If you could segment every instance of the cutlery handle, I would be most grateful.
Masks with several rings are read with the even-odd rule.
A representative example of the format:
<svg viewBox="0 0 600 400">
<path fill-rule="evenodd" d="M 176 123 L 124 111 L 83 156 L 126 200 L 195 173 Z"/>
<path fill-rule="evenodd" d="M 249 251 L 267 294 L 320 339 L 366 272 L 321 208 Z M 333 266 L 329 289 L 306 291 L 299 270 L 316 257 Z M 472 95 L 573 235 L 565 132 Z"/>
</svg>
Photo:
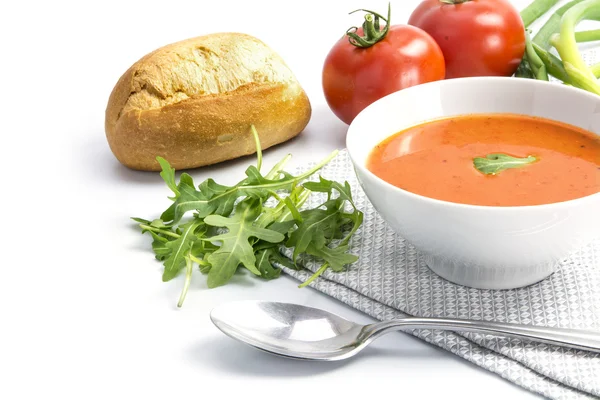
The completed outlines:
<svg viewBox="0 0 600 400">
<path fill-rule="evenodd" d="M 370 338 L 380 335 L 392 330 L 423 329 L 436 329 L 460 332 L 474 332 L 499 336 L 505 336 L 544 343 L 600 353 L 600 331 L 590 331 L 560 328 L 544 327 L 504 323 L 441 318 L 426 318 L 410 317 L 369 325 L 365 332 Z"/>
</svg>

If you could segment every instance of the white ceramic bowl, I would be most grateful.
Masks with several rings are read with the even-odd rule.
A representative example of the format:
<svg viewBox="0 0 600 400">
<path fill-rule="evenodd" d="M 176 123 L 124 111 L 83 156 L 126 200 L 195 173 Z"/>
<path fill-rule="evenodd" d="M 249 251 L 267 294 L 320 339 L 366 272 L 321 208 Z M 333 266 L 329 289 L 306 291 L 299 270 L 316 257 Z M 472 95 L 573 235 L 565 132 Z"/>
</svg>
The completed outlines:
<svg viewBox="0 0 600 400">
<path fill-rule="evenodd" d="M 439 275 L 455 283 L 480 288 L 504 289 L 522 287 L 540 281 L 554 272 L 558 261 L 600 235 L 600 193 L 565 202 L 533 206 L 509 207 L 477 206 L 454 203 L 432 199 L 403 190 L 384 181 L 366 169 L 366 161 L 374 146 L 397 132 L 429 120 L 450 116 L 483 113 L 511 113 L 542 117 L 571 124 L 600 135 L 600 96 L 558 84 L 517 78 L 482 77 L 445 80 L 412 87 L 386 96 L 363 110 L 350 125 L 347 136 L 347 148 L 359 180 L 366 194 L 380 215 L 402 236 L 414 245 L 423 255 L 428 266 Z"/>
</svg>

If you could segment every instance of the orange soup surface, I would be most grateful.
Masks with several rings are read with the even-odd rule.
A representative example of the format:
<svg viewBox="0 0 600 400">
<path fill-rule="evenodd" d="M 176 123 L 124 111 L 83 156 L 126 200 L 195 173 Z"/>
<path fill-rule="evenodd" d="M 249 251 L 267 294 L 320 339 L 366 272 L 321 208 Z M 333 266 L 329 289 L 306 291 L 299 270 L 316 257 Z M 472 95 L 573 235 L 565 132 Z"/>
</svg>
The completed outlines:
<svg viewBox="0 0 600 400">
<path fill-rule="evenodd" d="M 572 126 L 540 118 L 508 114 L 486 114 L 460 116 L 428 122 L 405 130 L 387 139 L 375 147 L 368 159 L 367 168 L 380 178 L 402 189 L 431 198 L 458 203 L 491 206 L 521 206 L 554 203 L 578 198 L 600 192 L 600 136 Z M 489 175 L 483 173 L 474 167 L 473 159 L 497 153 L 522 158 L 533 156 L 538 160 L 518 168 L 511 168 Z"/>
</svg>

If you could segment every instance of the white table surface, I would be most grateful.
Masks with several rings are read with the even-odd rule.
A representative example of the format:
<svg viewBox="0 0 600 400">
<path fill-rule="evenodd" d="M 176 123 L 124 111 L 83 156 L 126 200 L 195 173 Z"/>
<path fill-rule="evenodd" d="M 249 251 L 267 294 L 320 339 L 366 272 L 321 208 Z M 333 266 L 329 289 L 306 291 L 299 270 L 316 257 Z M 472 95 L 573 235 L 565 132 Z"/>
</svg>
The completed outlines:
<svg viewBox="0 0 600 400">
<path fill-rule="evenodd" d="M 353 398 L 384 395 L 410 399 L 450 398 L 479 399 L 534 398 L 538 397 L 451 354 L 399 332 L 381 339 L 355 359 L 332 363 L 299 362 L 270 356 L 225 337 L 209 322 L 209 310 L 220 303 L 241 299 L 263 299 L 295 302 L 324 308 L 364 323 L 372 319 L 309 288 L 297 289 L 297 282 L 286 276 L 268 283 L 247 276 L 221 288 L 207 290 L 203 275 L 195 274 L 183 309 L 175 308 L 183 279 L 161 282 L 162 265 L 153 259 L 149 237 L 140 234 L 128 217 L 156 217 L 168 204 L 169 191 L 157 174 L 131 171 L 120 165 L 110 152 L 104 134 L 104 111 L 110 91 L 122 73 L 145 53 L 170 42 L 219 31 L 238 31 L 256 35 L 282 55 L 309 95 L 314 112 L 308 128 L 296 139 L 264 153 L 267 167 L 289 152 L 295 156 L 290 167 L 321 158 L 336 148 L 343 148 L 346 128 L 328 109 L 321 90 L 320 72 L 328 50 L 350 25 L 360 24 L 360 17 L 346 14 L 359 6 L 384 11 L 387 3 L 379 0 L 315 1 L 134 1 L 14 2 L 5 4 L 0 17 L 2 97 L 1 139 L 3 179 L 2 277 L 0 281 L 0 363 L 2 370 L 0 398 L 123 399 L 178 399 L 259 395 L 264 399 L 309 397 L 315 398 Z M 197 181 L 211 176 L 220 181 L 235 182 L 253 157 L 193 171 Z M 418 0 L 392 0 L 393 23 L 405 23 Z M 520 9 L 528 0 L 514 2 Z"/>
</svg>

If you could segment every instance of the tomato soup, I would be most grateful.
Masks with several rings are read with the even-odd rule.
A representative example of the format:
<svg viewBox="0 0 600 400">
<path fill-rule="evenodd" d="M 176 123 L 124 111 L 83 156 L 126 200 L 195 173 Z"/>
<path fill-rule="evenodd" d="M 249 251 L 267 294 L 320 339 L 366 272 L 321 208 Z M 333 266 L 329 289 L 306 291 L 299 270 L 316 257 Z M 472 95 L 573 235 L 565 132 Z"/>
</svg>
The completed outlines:
<svg viewBox="0 0 600 400">
<path fill-rule="evenodd" d="M 600 136 L 566 124 L 540 118 L 508 114 L 484 114 L 460 116 L 428 122 L 400 132 L 377 145 L 368 157 L 367 168 L 380 178 L 402 189 L 431 198 L 465 204 L 492 206 L 526 206 L 560 202 L 591 195 L 600 191 Z M 498 153 L 521 159 L 536 159 L 525 164 L 504 169 L 495 173 L 483 172 L 474 166 L 474 159 Z"/>
</svg>

